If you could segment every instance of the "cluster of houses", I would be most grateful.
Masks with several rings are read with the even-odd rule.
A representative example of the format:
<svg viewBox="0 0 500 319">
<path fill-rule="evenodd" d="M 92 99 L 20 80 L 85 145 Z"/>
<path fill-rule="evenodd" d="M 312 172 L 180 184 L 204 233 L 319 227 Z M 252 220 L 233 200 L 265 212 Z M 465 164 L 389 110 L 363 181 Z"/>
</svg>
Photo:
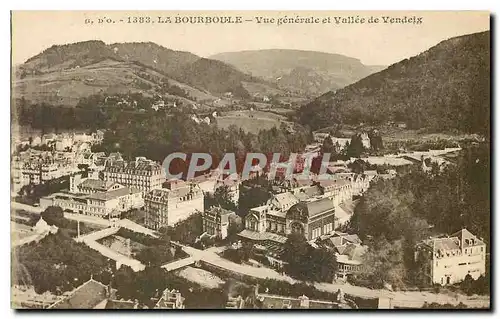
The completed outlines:
<svg viewBox="0 0 500 319">
<path fill-rule="evenodd" d="M 23 186 L 30 185 L 38 185 L 70 174 L 79 170 L 78 169 L 75 164 L 74 154 L 69 152 L 56 152 L 40 151 L 32 149 L 27 149 L 29 150 L 20 153 L 12 158 L 11 169 L 12 186 L 12 191 L 17 193 Z"/>
<path fill-rule="evenodd" d="M 90 153 L 91 145 L 101 143 L 105 134 L 100 130 L 91 134 L 77 134 L 73 133 L 49 134 L 22 139 L 14 141 L 14 147 L 20 146 L 27 149 L 16 154 L 12 158 L 11 168 L 12 184 L 12 191 L 16 193 L 24 186 L 29 184 L 36 185 L 79 171 L 78 164 L 85 162 L 84 155 Z M 47 150 L 37 150 L 36 147 L 46 146 Z"/>
<path fill-rule="evenodd" d="M 72 143 L 57 140 L 55 145 L 67 150 L 69 143 L 73 151 L 38 151 L 30 149 L 15 156 L 12 165 L 13 188 L 17 189 L 28 184 L 39 184 L 66 175 L 70 176 L 70 190 L 54 193 L 40 199 L 40 207 L 58 206 L 69 212 L 105 218 L 119 217 L 121 213 L 138 208 L 143 208 L 145 212 L 145 226 L 154 230 L 174 225 L 197 212 L 202 213 L 204 235 L 225 239 L 232 224 L 243 225 L 243 230 L 237 234 L 240 240 L 250 242 L 265 255 L 271 265 L 281 269 L 284 263 L 280 259 L 282 247 L 290 233 L 301 233 L 313 247 L 324 247 L 337 256 L 338 268 L 337 279 L 344 279 L 361 269 L 366 248 L 356 234 L 348 234 L 339 231 L 352 217 L 357 200 L 369 187 L 373 180 L 379 178 L 393 178 L 396 174 L 395 169 L 379 175 L 376 171 L 365 171 L 360 174 L 352 173 L 348 167 L 349 161 L 337 161 L 328 163 L 329 179 L 320 179 L 313 173 L 305 180 L 296 175 L 290 180 L 275 181 L 270 199 L 262 205 L 250 209 L 242 221 L 234 212 L 218 207 L 204 208 L 204 197 L 222 187 L 226 188 L 232 201 L 238 204 L 241 181 L 241 176 L 226 176 L 215 170 L 187 181 L 177 180 L 166 181 L 165 171 L 160 164 L 140 156 L 132 161 L 125 161 L 119 153 L 106 154 L 90 152 L 90 145 L 99 139 L 85 140 L 80 137 L 75 145 L 75 134 L 70 139 Z M 465 229 L 450 237 L 432 238 L 417 245 L 416 259 L 426 257 L 423 267 L 427 282 L 445 285 L 459 282 L 468 274 L 476 278 L 485 273 L 485 243 Z M 379 165 L 387 164 L 391 166 L 410 165 L 418 163 L 428 168 L 426 159 L 432 160 L 457 149 L 447 149 L 440 152 L 411 153 L 395 156 L 364 158 L 368 163 Z M 304 154 L 319 154 L 319 150 L 310 144 Z M 297 160 L 298 172 L 305 167 L 304 161 Z M 83 174 L 78 167 L 83 164 L 88 167 Z M 331 138 L 322 136 L 316 134 L 315 138 Z M 342 140 L 335 143 L 348 143 Z"/>
<path fill-rule="evenodd" d="M 148 309 L 147 306 L 141 304 L 136 300 L 126 300 L 117 296 L 117 290 L 113 288 L 109 285 L 105 285 L 91 278 L 80 286 L 66 294 L 56 302 L 50 305 L 47 309 Z M 184 299 L 180 292 L 166 288 L 159 296 L 153 299 L 154 307 L 151 309 L 184 309 Z"/>
</svg>

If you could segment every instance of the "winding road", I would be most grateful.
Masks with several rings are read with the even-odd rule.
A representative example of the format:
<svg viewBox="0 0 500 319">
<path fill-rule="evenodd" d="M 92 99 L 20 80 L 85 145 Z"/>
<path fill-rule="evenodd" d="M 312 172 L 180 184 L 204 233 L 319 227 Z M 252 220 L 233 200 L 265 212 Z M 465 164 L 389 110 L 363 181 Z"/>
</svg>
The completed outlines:
<svg viewBox="0 0 500 319">
<path fill-rule="evenodd" d="M 490 307 L 490 296 L 474 296 L 456 295 L 452 296 L 447 294 L 416 291 L 402 291 L 392 292 L 388 290 L 378 289 L 373 289 L 345 284 L 323 283 L 315 283 L 314 285 L 317 289 L 329 292 L 336 292 L 340 289 L 344 292 L 351 295 L 366 298 L 385 298 L 390 300 L 391 307 L 414 308 L 421 308 L 425 302 L 429 303 L 450 304 L 456 305 L 461 302 L 469 307 L 474 308 Z M 298 282 L 297 281 L 272 269 L 264 267 L 255 267 L 248 265 L 238 264 L 222 258 L 217 254 L 223 251 L 225 247 L 212 247 L 205 250 L 201 250 L 173 242 L 173 244 L 180 246 L 190 256 L 186 258 L 169 263 L 162 266 L 166 270 L 171 271 L 185 267 L 200 260 L 218 267 L 237 273 L 261 279 L 272 279 L 286 281 L 292 283 Z M 116 226 L 125 227 L 134 231 L 144 233 L 150 235 L 155 235 L 152 231 L 129 220 L 120 220 Z M 109 221 L 95 217 L 85 216 L 75 216 L 75 214 L 65 214 L 65 217 L 86 222 L 103 224 L 110 226 Z M 22 209 L 30 212 L 37 213 L 42 212 L 40 208 L 14 202 L 10 205 L 14 209 Z"/>
</svg>

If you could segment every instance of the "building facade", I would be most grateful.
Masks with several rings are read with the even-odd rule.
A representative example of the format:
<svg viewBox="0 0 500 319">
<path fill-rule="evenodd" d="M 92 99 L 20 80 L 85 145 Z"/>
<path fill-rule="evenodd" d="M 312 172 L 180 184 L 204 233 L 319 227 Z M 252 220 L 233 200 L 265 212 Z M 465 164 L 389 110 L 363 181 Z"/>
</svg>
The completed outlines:
<svg viewBox="0 0 500 319">
<path fill-rule="evenodd" d="M 71 153 L 64 152 L 53 152 L 29 150 L 13 157 L 12 162 L 11 176 L 12 178 L 12 191 L 18 192 L 24 185 L 37 185 L 68 175 L 77 170 L 74 160 Z"/>
<path fill-rule="evenodd" d="M 332 201 L 328 198 L 313 198 L 293 204 L 288 210 L 282 210 L 278 209 L 274 206 L 267 204 L 256 208 L 252 208 L 245 218 L 245 229 L 254 232 L 262 233 L 267 232 L 278 234 L 284 236 L 293 233 L 299 233 L 304 235 L 308 241 L 310 241 L 327 234 L 333 231 L 335 220 L 335 210 Z"/>
<path fill-rule="evenodd" d="M 141 191 L 129 188 L 116 183 L 108 189 L 104 191 L 95 192 L 88 194 L 82 193 L 60 192 L 49 195 L 40 199 L 40 206 L 43 210 L 50 206 L 56 206 L 60 207 L 64 210 L 69 212 L 105 218 L 110 217 L 118 217 L 123 212 L 136 208 L 141 208 L 144 204 Z"/>
<path fill-rule="evenodd" d="M 129 162 L 121 160 L 110 160 L 107 162 L 103 171 L 103 175 L 104 181 L 110 181 L 118 183 L 128 187 L 132 187 L 140 190 L 145 193 L 155 189 L 160 189 L 165 181 L 165 172 L 161 165 L 145 158 L 136 158 L 136 160 Z"/>
<path fill-rule="evenodd" d="M 213 206 L 209 209 L 205 210 L 202 215 L 203 221 L 203 232 L 209 235 L 214 236 L 221 239 L 225 239 L 228 235 L 228 230 L 230 225 L 234 220 L 237 216 L 235 212 L 218 207 Z"/>
<path fill-rule="evenodd" d="M 486 244 L 479 238 L 471 233 L 467 229 L 463 229 L 449 236 L 427 239 L 417 244 L 415 254 L 415 260 L 420 267 L 422 280 L 426 285 L 436 284 L 445 285 L 454 284 L 463 281 L 467 275 L 471 275 L 474 280 L 486 273 Z"/>
<path fill-rule="evenodd" d="M 187 218 L 195 213 L 204 211 L 204 195 L 200 188 L 194 184 L 186 184 L 182 185 L 178 185 L 174 188 L 168 189 L 169 188 L 154 189 L 144 195 L 145 220 L 146 227 L 157 230 L 162 227 L 173 226 L 178 222 Z"/>
</svg>

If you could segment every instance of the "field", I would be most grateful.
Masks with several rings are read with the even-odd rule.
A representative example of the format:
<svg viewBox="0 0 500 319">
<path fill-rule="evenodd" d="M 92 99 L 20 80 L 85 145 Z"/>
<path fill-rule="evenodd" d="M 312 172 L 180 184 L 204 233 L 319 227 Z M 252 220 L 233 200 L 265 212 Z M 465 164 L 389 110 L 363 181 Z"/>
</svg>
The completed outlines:
<svg viewBox="0 0 500 319">
<path fill-rule="evenodd" d="M 450 141 L 473 140 L 480 140 L 480 136 L 476 134 L 461 134 L 449 132 L 447 133 L 438 133 L 430 132 L 424 129 L 420 130 L 414 130 L 401 128 L 391 127 L 383 127 L 379 129 L 385 141 L 409 141 L 413 140 L 418 141 L 429 141 L 446 140 Z"/>
<path fill-rule="evenodd" d="M 238 111 L 224 112 L 221 116 L 217 118 L 217 124 L 219 127 L 227 129 L 230 125 L 234 125 L 239 128 L 252 133 L 257 133 L 261 130 L 266 130 L 270 129 L 274 127 L 279 127 L 281 123 L 286 122 L 287 118 L 283 116 L 277 114 L 261 111 L 255 111 L 244 110 Z"/>
<path fill-rule="evenodd" d="M 156 87 L 160 81 L 166 79 L 165 75 L 149 68 L 142 67 L 134 63 L 121 62 L 108 59 L 91 65 L 38 75 L 16 80 L 13 87 L 13 95 L 17 98 L 23 97 L 34 102 L 48 102 L 55 105 L 63 105 L 72 106 L 76 105 L 81 97 L 86 97 L 93 94 L 103 93 L 112 94 L 140 93 L 152 95 L 152 88 Z M 199 100 L 215 100 L 214 96 L 203 91 L 172 79 L 168 79 L 170 84 L 176 85 L 183 89 L 192 97 Z"/>
<path fill-rule="evenodd" d="M 210 272 L 202 269 L 190 267 L 187 267 L 179 271 L 177 275 L 184 278 L 188 280 L 196 283 L 206 288 L 216 288 L 225 282 L 222 279 L 214 275 Z"/>
<path fill-rule="evenodd" d="M 258 93 L 262 95 L 267 95 L 284 94 L 284 91 L 280 89 L 271 86 L 263 83 L 251 82 L 242 82 L 243 86 L 249 93 L 251 95 Z"/>
<path fill-rule="evenodd" d="M 126 241 L 127 239 L 123 237 L 116 235 L 110 236 L 97 241 L 101 244 L 112 249 L 113 250 L 125 256 L 129 255 L 128 254 L 128 250 Z M 140 243 L 130 240 L 130 244 L 131 256 L 134 256 L 147 246 L 140 244 Z"/>
</svg>

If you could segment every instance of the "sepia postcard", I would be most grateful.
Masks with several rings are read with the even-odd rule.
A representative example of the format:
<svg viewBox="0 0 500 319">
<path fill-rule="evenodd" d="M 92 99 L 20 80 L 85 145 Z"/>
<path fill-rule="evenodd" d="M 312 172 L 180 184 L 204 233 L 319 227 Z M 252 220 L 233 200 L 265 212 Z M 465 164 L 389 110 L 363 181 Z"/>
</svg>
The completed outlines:
<svg viewBox="0 0 500 319">
<path fill-rule="evenodd" d="M 298 309 L 365 310 L 437 309 L 490 310 L 491 273 L 490 176 L 490 13 L 476 11 L 12 11 L 11 16 L 11 298 L 12 309 Z"/>
</svg>

